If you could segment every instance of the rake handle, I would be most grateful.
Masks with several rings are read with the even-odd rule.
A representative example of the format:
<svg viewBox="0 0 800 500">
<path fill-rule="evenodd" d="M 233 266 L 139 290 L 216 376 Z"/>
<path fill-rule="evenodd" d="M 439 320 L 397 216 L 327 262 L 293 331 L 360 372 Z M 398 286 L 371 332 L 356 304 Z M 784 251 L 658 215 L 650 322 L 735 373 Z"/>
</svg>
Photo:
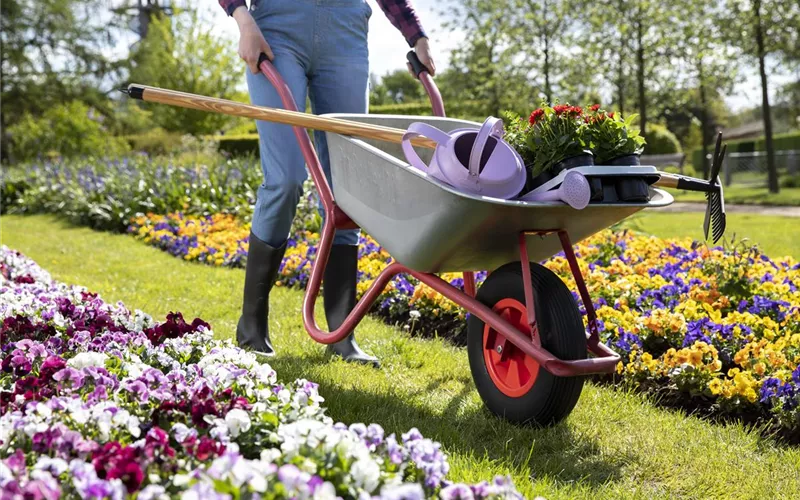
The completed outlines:
<svg viewBox="0 0 800 500">
<path fill-rule="evenodd" d="M 132 97 L 145 101 L 165 104 L 203 111 L 243 117 L 335 133 L 379 140 L 401 144 L 406 130 L 329 117 L 323 117 L 299 112 L 254 105 L 228 100 L 138 84 L 129 84 L 127 93 Z M 680 176 L 661 173 L 660 179 L 653 184 L 660 187 L 684 189 L 709 192 L 713 192 L 717 189 L 710 183 Z M 436 142 L 426 137 L 418 136 L 410 139 L 411 145 L 433 149 L 437 146 Z"/>
<path fill-rule="evenodd" d="M 328 117 L 323 117 L 299 112 L 241 103 L 233 101 L 137 84 L 129 84 L 127 93 L 132 97 L 145 101 L 165 104 L 203 111 L 243 117 L 347 135 L 386 141 L 398 144 L 402 143 L 405 130 Z M 411 145 L 435 149 L 438 143 L 424 137 L 415 137 L 410 139 Z"/>
<path fill-rule="evenodd" d="M 715 185 L 708 181 L 703 181 L 677 175 L 673 175 L 660 172 L 660 179 L 653 184 L 659 187 L 682 189 L 694 191 L 709 192 L 716 192 L 719 190 Z"/>
</svg>

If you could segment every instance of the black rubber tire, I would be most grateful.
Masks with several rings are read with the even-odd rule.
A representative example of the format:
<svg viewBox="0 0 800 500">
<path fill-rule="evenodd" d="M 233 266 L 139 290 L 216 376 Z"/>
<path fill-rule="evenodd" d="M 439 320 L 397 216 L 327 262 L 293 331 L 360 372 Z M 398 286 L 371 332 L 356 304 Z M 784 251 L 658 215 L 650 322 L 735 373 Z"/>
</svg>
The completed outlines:
<svg viewBox="0 0 800 500">
<path fill-rule="evenodd" d="M 514 423 L 541 426 L 555 425 L 569 415 L 580 398 L 585 376 L 557 377 L 540 367 L 535 383 L 528 392 L 519 397 L 510 397 L 500 391 L 490 377 L 484 360 L 483 349 L 484 322 L 474 315 L 470 315 L 467 324 L 468 355 L 472 374 L 477 390 L 488 409 L 498 416 Z M 585 359 L 587 355 L 587 344 L 584 326 L 577 302 L 565 283 L 550 270 L 536 263 L 530 263 L 535 305 L 536 320 L 542 346 L 558 358 L 565 360 Z M 525 304 L 521 262 L 505 264 L 489 275 L 476 294 L 476 299 L 491 309 L 502 299 L 511 298 Z"/>
</svg>

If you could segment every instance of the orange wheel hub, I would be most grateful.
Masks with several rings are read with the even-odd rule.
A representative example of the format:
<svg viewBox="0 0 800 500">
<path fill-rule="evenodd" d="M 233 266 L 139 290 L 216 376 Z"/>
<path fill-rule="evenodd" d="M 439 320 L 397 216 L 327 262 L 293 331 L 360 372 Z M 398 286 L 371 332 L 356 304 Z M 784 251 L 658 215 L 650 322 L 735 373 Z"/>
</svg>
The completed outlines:
<svg viewBox="0 0 800 500">
<path fill-rule="evenodd" d="M 484 327 L 483 342 L 483 351 L 485 364 L 490 377 L 497 388 L 505 395 L 511 397 L 520 397 L 526 394 L 534 385 L 539 371 L 539 363 L 523 352 L 498 332 L 486 323 Z M 518 330 L 527 336 L 531 337 L 531 330 L 527 322 L 527 312 L 524 304 L 514 299 L 507 298 L 501 300 L 493 307 L 493 311 Z M 539 345 L 539 339 L 535 338 L 531 340 Z"/>
</svg>

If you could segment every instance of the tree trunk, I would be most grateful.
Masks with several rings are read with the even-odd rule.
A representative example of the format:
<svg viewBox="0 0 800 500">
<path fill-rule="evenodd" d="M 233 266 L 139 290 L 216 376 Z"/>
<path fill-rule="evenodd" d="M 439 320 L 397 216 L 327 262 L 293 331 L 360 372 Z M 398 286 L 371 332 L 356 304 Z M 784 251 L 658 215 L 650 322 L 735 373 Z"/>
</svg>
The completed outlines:
<svg viewBox="0 0 800 500">
<path fill-rule="evenodd" d="M 548 5 L 548 1 L 544 0 L 542 13 L 544 21 L 542 33 L 544 48 L 544 65 L 543 69 L 545 81 L 545 94 L 547 102 L 550 103 L 551 101 L 550 70 L 550 58 L 549 35 L 547 19 Z"/>
<path fill-rule="evenodd" d="M 641 8 L 637 15 L 636 25 L 637 51 L 637 75 L 640 125 L 640 134 L 646 137 L 646 128 L 647 122 L 645 90 L 645 70 L 644 66 L 645 60 L 643 34 L 643 25 Z"/>
<path fill-rule="evenodd" d="M 622 40 L 618 60 L 618 69 L 617 100 L 620 114 L 624 114 L 625 106 L 625 83 L 624 62 L 624 42 Z"/>
<path fill-rule="evenodd" d="M 704 71 L 702 59 L 698 59 L 698 67 L 699 89 L 701 109 L 701 127 L 702 149 L 702 170 L 703 178 L 707 179 L 709 175 L 709 163 L 706 158 L 708 153 L 708 133 L 709 129 L 708 118 L 708 110 L 706 92 L 704 77 Z"/>
<path fill-rule="evenodd" d="M 765 47 L 760 16 L 761 0 L 754 0 L 755 29 L 758 60 L 762 91 L 762 107 L 767 155 L 768 183 L 769 191 L 773 193 L 779 193 L 779 187 L 777 171 L 775 163 L 772 131 L 771 112 L 768 95 L 768 82 L 765 67 Z"/>
<path fill-rule="evenodd" d="M 545 81 L 545 95 L 548 103 L 552 102 L 551 101 L 550 72 L 549 49 L 549 41 L 547 36 L 545 33 L 544 48 L 544 65 L 543 69 Z"/>
</svg>

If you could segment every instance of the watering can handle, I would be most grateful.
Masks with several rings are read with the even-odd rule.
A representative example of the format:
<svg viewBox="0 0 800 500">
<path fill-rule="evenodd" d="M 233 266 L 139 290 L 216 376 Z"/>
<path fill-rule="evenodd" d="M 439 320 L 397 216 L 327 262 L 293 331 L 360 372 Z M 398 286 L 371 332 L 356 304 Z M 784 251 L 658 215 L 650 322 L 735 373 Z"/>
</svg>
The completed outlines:
<svg viewBox="0 0 800 500">
<path fill-rule="evenodd" d="M 428 168 L 418 155 L 409 140 L 413 137 L 422 136 L 429 138 L 439 144 L 447 143 L 451 139 L 449 135 L 433 126 L 419 122 L 415 122 L 408 127 L 407 131 L 403 136 L 402 143 L 402 147 L 406 157 L 410 164 L 415 167 L 427 172 Z"/>
<path fill-rule="evenodd" d="M 503 123 L 499 118 L 492 117 L 488 117 L 480 129 L 471 149 L 469 164 L 469 172 L 471 177 L 478 177 L 480 170 L 480 162 L 483 155 L 483 151 L 490 136 L 493 136 L 500 140 L 504 134 Z"/>
</svg>

